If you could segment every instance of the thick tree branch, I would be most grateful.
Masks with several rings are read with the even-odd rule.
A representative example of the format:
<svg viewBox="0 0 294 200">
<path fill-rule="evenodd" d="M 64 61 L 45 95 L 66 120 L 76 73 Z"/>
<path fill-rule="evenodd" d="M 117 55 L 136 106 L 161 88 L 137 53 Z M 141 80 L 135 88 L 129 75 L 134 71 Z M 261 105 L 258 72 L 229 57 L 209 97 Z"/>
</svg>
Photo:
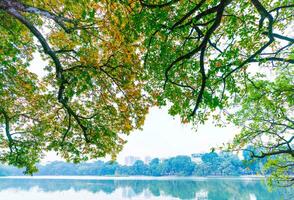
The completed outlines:
<svg viewBox="0 0 294 200">
<path fill-rule="evenodd" d="M 207 78 L 205 72 L 204 60 L 205 58 L 205 48 L 206 47 L 202 48 L 200 55 L 200 66 L 201 80 L 202 80 L 200 89 L 197 97 L 196 104 L 191 114 L 191 116 L 194 116 L 199 107 L 200 104 L 202 100 L 206 85 L 206 80 Z"/>
<path fill-rule="evenodd" d="M 252 58 L 250 62 L 260 62 L 258 63 L 265 61 L 274 61 L 285 62 L 289 63 L 294 64 L 294 59 L 290 59 L 275 57 L 264 57 L 266 58 L 253 59 Z"/>
<path fill-rule="evenodd" d="M 206 0 L 201 0 L 197 5 L 186 14 L 171 27 L 171 31 L 172 30 L 176 27 L 181 24 L 188 18 L 192 15 L 198 10 L 199 10 L 201 6 L 202 6 L 205 1 Z"/>
<path fill-rule="evenodd" d="M 288 150 L 280 150 L 268 152 L 260 152 L 262 153 L 258 155 L 253 152 L 251 152 L 252 157 L 259 158 L 264 158 L 270 156 L 278 155 L 283 154 L 289 154 L 294 157 L 294 151 L 290 149 L 286 149 Z"/>
<path fill-rule="evenodd" d="M 163 8 L 167 6 L 169 6 L 173 4 L 178 2 L 180 0 L 170 0 L 169 2 L 161 4 L 148 4 L 146 3 L 142 0 L 140 0 L 140 4 L 144 7 L 147 7 L 152 9 L 153 8 Z"/>
<path fill-rule="evenodd" d="M 67 82 L 63 74 L 63 69 L 61 64 L 60 61 L 55 53 L 51 48 L 39 30 L 33 25 L 15 9 L 10 7 L 5 11 L 17 19 L 23 24 L 31 31 L 41 44 L 43 48 L 45 53 L 49 55 L 55 64 L 56 76 L 59 87 L 58 94 L 58 100 L 64 107 L 70 115 L 72 115 L 82 130 L 86 142 L 90 142 L 89 141 L 87 134 L 87 127 L 84 126 L 82 122 L 79 118 L 78 116 L 67 103 L 68 100 L 64 96 L 65 85 Z"/>
<path fill-rule="evenodd" d="M 11 153 L 12 151 L 13 143 L 13 139 L 11 134 L 10 131 L 10 119 L 7 113 L 4 109 L 5 108 L 0 108 L 0 112 L 3 116 L 4 117 L 5 129 L 5 133 L 7 138 L 10 151 Z"/>
<path fill-rule="evenodd" d="M 217 15 L 213 24 L 209 29 L 205 35 L 200 45 L 191 51 L 179 57 L 170 64 L 165 71 L 165 78 L 164 89 L 166 86 L 167 82 L 169 82 L 169 78 L 168 76 L 169 72 L 173 67 L 175 65 L 179 62 L 183 60 L 189 59 L 197 53 L 203 48 L 206 48 L 208 42 L 210 38 L 213 33 L 218 27 L 220 25 L 223 13 L 225 8 L 231 1 L 232 0 L 222 0 L 218 6 L 216 6 Z"/>
<path fill-rule="evenodd" d="M 259 55 L 269 46 L 274 42 L 273 27 L 273 18 L 269 12 L 267 12 L 267 11 L 258 0 L 251 0 L 252 3 L 258 11 L 261 16 L 261 24 L 260 24 L 261 26 L 265 18 L 267 18 L 269 22 L 268 25 L 267 29 L 268 29 L 267 35 L 269 39 L 270 40 L 261 47 L 253 54 L 250 56 L 237 67 L 232 70 L 224 76 L 223 77 L 224 81 L 225 80 L 232 74 L 242 68 L 247 64 L 252 61 L 255 57 Z"/>
<path fill-rule="evenodd" d="M 69 33 L 71 30 L 66 26 L 65 22 L 72 23 L 74 23 L 75 24 L 73 20 L 71 19 L 60 16 L 58 16 L 55 14 L 51 12 L 44 9 L 31 6 L 20 2 L 16 0 L 1 0 L 0 3 L 0 9 L 6 10 L 10 9 L 14 9 L 21 12 L 25 12 L 35 14 L 52 20 L 56 23 L 62 28 L 63 28 L 65 32 Z"/>
</svg>

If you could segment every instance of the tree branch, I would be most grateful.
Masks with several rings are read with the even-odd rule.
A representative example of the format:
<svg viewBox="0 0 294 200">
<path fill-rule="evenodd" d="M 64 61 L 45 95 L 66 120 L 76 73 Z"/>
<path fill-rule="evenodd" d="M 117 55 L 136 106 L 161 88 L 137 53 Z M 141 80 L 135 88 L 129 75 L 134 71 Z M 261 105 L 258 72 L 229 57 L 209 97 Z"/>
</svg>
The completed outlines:
<svg viewBox="0 0 294 200">
<path fill-rule="evenodd" d="M 6 111 L 2 108 L 0 108 L 0 113 L 3 115 L 5 123 L 5 133 L 8 140 L 8 144 L 9 146 L 10 152 L 12 152 L 13 140 L 12 136 L 10 132 L 10 119 Z"/>
<path fill-rule="evenodd" d="M 86 142 L 90 142 L 89 141 L 87 134 L 87 129 L 82 123 L 78 116 L 67 103 L 68 99 L 63 96 L 64 95 L 65 85 L 67 82 L 63 74 L 63 69 L 61 64 L 60 61 L 55 53 L 51 48 L 44 37 L 43 36 L 35 26 L 31 24 L 28 20 L 19 13 L 16 9 L 10 7 L 5 11 L 17 19 L 23 24 L 31 31 L 41 44 L 43 48 L 45 53 L 49 55 L 55 64 L 56 76 L 59 87 L 58 94 L 58 101 L 62 104 L 69 114 L 73 116 L 82 130 Z"/>
<path fill-rule="evenodd" d="M 178 2 L 180 0 L 170 0 L 169 2 L 161 4 L 148 4 L 146 3 L 142 0 L 140 0 L 140 4 L 144 7 L 153 8 L 161 8 L 172 5 L 173 4 Z"/>
</svg>

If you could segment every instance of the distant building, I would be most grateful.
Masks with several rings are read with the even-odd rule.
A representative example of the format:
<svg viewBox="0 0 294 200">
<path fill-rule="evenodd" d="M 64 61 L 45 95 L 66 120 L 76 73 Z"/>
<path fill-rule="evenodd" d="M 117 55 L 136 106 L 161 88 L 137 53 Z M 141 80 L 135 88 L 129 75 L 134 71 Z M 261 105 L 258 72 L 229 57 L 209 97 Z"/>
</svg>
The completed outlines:
<svg viewBox="0 0 294 200">
<path fill-rule="evenodd" d="M 146 156 L 144 159 L 144 163 L 147 164 L 149 164 L 152 159 L 150 156 Z"/>
<path fill-rule="evenodd" d="M 139 157 L 132 156 L 129 156 L 125 157 L 125 165 L 130 166 L 134 164 L 137 160 L 141 160 L 140 159 Z"/>
<path fill-rule="evenodd" d="M 202 162 L 201 158 L 203 155 L 203 153 L 193 153 L 195 154 L 191 154 L 191 160 L 196 163 L 201 163 Z"/>
</svg>

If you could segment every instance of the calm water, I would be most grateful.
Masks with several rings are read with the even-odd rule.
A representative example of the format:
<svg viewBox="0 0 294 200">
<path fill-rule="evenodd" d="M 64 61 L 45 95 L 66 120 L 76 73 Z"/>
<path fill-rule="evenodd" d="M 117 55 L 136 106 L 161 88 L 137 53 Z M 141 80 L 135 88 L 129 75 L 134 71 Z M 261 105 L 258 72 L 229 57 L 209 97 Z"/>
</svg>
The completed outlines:
<svg viewBox="0 0 294 200">
<path fill-rule="evenodd" d="M 244 179 L 204 179 L 190 178 L 186 179 L 180 178 L 118 178 L 72 177 L 60 177 L 56 179 L 52 177 L 19 178 L 0 178 L 0 199 L 3 200 L 89 200 L 120 200 L 124 200 L 128 199 L 137 200 L 147 199 L 151 200 L 188 199 L 231 200 L 265 200 L 294 199 L 294 189 L 279 189 L 269 192 L 264 184 L 260 180 Z"/>
</svg>

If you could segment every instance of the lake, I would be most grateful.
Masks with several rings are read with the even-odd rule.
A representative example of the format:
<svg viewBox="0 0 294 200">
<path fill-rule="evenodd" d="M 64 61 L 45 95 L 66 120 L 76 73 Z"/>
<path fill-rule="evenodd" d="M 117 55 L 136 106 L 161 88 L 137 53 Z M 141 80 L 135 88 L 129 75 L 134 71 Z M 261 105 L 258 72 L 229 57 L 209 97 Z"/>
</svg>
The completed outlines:
<svg viewBox="0 0 294 200">
<path fill-rule="evenodd" d="M 144 199 L 153 200 L 195 199 L 202 200 L 255 200 L 267 200 L 292 199 L 294 194 L 294 189 L 286 189 L 282 188 L 276 189 L 270 192 L 261 180 L 250 178 L 190 178 L 168 177 L 162 177 L 158 178 L 154 177 L 31 177 L 0 177 L 0 199 L 3 200 L 90 200 L 126 200 L 130 199 L 135 200 L 140 200 Z"/>
</svg>

